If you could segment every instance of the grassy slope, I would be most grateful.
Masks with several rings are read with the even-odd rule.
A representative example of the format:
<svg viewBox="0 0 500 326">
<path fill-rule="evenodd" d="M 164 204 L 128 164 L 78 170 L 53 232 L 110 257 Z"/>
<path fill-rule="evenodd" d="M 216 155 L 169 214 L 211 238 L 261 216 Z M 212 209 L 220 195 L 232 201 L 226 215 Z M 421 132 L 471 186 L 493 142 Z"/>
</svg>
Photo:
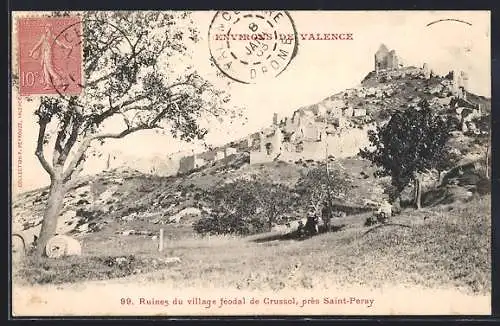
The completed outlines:
<svg viewBox="0 0 500 326">
<path fill-rule="evenodd" d="M 260 241 L 265 235 L 242 238 L 198 238 L 190 236 L 186 226 L 167 226 L 166 231 L 171 239 L 166 241 L 166 251 L 157 253 L 155 243 L 148 237 L 117 238 L 111 234 L 94 234 L 92 241 L 86 241 L 84 247 L 86 256 L 69 260 L 48 262 L 43 266 L 19 271 L 32 282 L 41 272 L 53 275 L 51 282 L 58 283 L 68 281 L 68 272 L 77 265 L 88 266 L 88 275 L 80 271 L 74 278 L 105 279 L 125 275 L 111 271 L 99 261 L 88 257 L 98 256 L 109 255 L 135 254 L 137 258 L 145 261 L 145 271 L 157 270 L 151 273 L 130 276 L 130 281 L 171 283 L 174 287 L 204 287 L 212 285 L 225 288 L 258 289 L 309 288 L 316 289 L 355 285 L 378 287 L 396 284 L 417 285 L 431 287 L 460 287 L 463 291 L 486 294 L 490 292 L 490 200 L 485 196 L 468 203 L 437 207 L 432 210 L 425 209 L 421 211 L 407 210 L 396 218 L 394 222 L 410 224 L 411 228 L 387 226 L 364 235 L 369 228 L 362 226 L 366 215 L 353 216 L 349 218 L 349 225 L 340 231 L 321 235 L 302 241 L 288 240 Z M 180 257 L 182 261 L 176 264 L 151 268 L 151 259 L 173 256 Z"/>
</svg>

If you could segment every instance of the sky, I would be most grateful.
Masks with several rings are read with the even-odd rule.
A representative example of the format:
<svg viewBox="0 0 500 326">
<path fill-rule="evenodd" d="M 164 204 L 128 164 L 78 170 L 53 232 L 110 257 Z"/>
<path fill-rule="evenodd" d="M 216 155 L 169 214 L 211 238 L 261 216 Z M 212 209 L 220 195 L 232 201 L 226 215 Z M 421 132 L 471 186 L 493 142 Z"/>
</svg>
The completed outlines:
<svg viewBox="0 0 500 326">
<path fill-rule="evenodd" d="M 193 13 L 193 19 L 199 29 L 201 40 L 192 49 L 192 62 L 201 75 L 219 87 L 226 89 L 231 95 L 233 105 L 243 107 L 247 122 L 239 121 L 211 124 L 206 139 L 207 143 L 218 145 L 243 137 L 252 132 L 271 123 L 273 112 L 287 116 L 299 107 L 316 103 L 328 96 L 348 88 L 356 87 L 373 67 L 374 54 L 383 42 L 390 50 L 394 49 L 407 65 L 421 66 L 426 62 L 435 72 L 443 75 L 453 69 L 460 69 L 469 73 L 469 90 L 479 95 L 491 97 L 490 14 L 485 11 L 295 11 L 289 12 L 298 33 L 353 33 L 353 40 L 336 41 L 326 40 L 321 41 L 299 40 L 297 54 L 285 71 L 275 78 L 251 84 L 233 82 L 227 85 L 228 79 L 217 74 L 216 68 L 210 65 L 208 29 L 215 12 L 202 11 Z M 17 96 L 17 91 L 13 88 L 13 139 L 20 137 L 22 144 L 22 177 L 17 168 L 17 164 L 13 164 L 13 193 L 24 191 L 47 185 L 49 179 L 34 155 L 38 128 L 33 113 L 38 103 L 36 98 L 31 103 Z M 176 140 L 169 136 L 148 131 L 134 134 L 118 141 L 111 141 L 98 150 L 105 152 L 120 152 L 126 155 L 144 158 L 156 156 L 164 157 L 179 151 L 202 150 L 201 144 L 187 144 Z M 94 173 L 103 168 L 103 160 L 90 160 L 86 164 L 84 173 Z M 469 24 L 452 21 L 444 21 L 426 26 L 430 23 L 441 19 L 456 19 L 465 21 Z M 18 159 L 16 143 L 14 140 L 13 163 Z M 18 134 L 17 122 L 22 122 L 22 132 Z M 16 179 L 22 178 L 22 186 L 16 185 Z"/>
</svg>

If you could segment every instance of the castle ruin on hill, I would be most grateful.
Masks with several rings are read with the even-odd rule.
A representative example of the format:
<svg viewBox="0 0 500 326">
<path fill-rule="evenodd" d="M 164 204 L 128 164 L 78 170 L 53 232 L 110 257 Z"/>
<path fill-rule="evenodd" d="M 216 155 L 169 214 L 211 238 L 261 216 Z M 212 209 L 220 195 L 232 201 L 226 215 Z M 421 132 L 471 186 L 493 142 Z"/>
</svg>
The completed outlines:
<svg viewBox="0 0 500 326">
<path fill-rule="evenodd" d="M 360 148 L 369 146 L 368 131 L 377 128 L 372 113 L 385 106 L 394 107 L 400 105 L 396 84 L 387 81 L 399 79 L 403 82 L 413 79 L 428 80 L 422 84 L 427 85 L 424 92 L 434 97 L 430 101 L 448 109 L 460 119 L 462 131 L 478 131 L 472 120 L 482 115 L 480 105 L 467 100 L 468 76 L 464 71 L 454 70 L 443 78 L 435 79 L 436 75 L 426 62 L 421 68 L 403 65 L 395 50 L 390 50 L 383 43 L 374 55 L 374 69 L 363 82 L 362 86 L 349 89 L 329 97 L 316 104 L 295 110 L 291 117 L 283 116 L 274 113 L 271 125 L 252 134 L 245 139 L 239 140 L 218 148 L 201 153 L 194 153 L 172 156 L 151 168 L 156 175 L 161 169 L 167 175 L 178 173 L 187 173 L 193 170 L 222 160 L 241 152 L 250 153 L 250 164 L 262 163 L 275 161 L 296 162 L 300 160 L 323 160 L 327 157 L 344 158 L 357 155 Z M 409 106 L 418 105 L 419 96 L 407 102 Z"/>
<path fill-rule="evenodd" d="M 375 59 L 374 68 L 375 72 L 379 72 L 381 70 L 385 70 L 400 69 L 400 59 L 397 55 L 395 50 L 391 50 L 389 51 L 385 44 L 381 44 L 378 50 L 374 55 Z"/>
</svg>

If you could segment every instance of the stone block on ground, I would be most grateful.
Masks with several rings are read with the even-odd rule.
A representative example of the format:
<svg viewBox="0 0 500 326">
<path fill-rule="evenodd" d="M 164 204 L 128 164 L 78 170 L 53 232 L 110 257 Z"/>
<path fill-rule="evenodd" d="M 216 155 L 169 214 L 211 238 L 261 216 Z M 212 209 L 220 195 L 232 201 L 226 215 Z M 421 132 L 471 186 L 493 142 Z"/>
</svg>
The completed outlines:
<svg viewBox="0 0 500 326">
<path fill-rule="evenodd" d="M 46 254 L 49 258 L 61 258 L 67 256 L 77 255 L 81 255 L 81 245 L 79 241 L 71 237 L 64 235 L 56 235 L 49 240 L 45 248 Z"/>
</svg>

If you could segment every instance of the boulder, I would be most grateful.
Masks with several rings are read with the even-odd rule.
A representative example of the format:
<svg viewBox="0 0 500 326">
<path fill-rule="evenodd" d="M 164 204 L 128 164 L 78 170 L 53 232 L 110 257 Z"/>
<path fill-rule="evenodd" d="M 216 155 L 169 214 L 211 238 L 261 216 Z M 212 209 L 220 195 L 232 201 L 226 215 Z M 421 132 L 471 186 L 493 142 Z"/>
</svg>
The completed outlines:
<svg viewBox="0 0 500 326">
<path fill-rule="evenodd" d="M 84 224 L 83 224 L 77 227 L 77 229 L 80 233 L 84 233 L 89 231 L 89 225 L 90 224 L 86 223 Z"/>
<path fill-rule="evenodd" d="M 52 258 L 61 258 L 67 256 L 77 255 L 81 255 L 81 246 L 79 241 L 71 237 L 64 235 L 56 235 L 49 240 L 46 245 L 45 250 L 47 257 Z"/>
<path fill-rule="evenodd" d="M 165 263 L 180 263 L 181 261 L 182 260 L 178 257 L 166 257 L 168 258 L 164 258 L 161 260 Z"/>
<path fill-rule="evenodd" d="M 189 207 L 183 209 L 174 215 L 169 217 L 168 221 L 171 223 L 179 223 L 181 219 L 189 215 L 196 216 L 198 217 L 201 216 L 201 212 L 202 213 L 200 209 L 193 207 Z"/>
<path fill-rule="evenodd" d="M 122 178 L 115 178 L 117 179 L 113 179 L 113 182 L 120 185 L 123 185 L 124 179 Z"/>
<path fill-rule="evenodd" d="M 347 216 L 346 212 L 342 211 L 337 211 L 333 213 L 334 217 L 339 218 L 345 218 Z"/>
<path fill-rule="evenodd" d="M 126 236 L 135 234 L 136 231 L 134 230 L 128 230 L 120 232 L 120 234 Z"/>
</svg>

